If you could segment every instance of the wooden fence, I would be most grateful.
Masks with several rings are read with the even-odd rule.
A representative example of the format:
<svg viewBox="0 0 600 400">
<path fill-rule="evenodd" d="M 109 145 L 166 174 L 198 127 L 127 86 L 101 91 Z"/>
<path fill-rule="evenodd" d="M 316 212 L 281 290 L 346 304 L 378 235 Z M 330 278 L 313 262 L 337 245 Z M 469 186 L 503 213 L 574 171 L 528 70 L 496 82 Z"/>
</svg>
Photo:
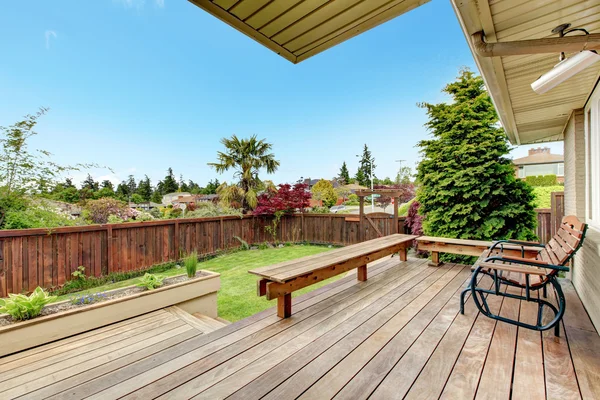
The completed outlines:
<svg viewBox="0 0 600 400">
<path fill-rule="evenodd" d="M 0 231 L 0 297 L 5 297 L 9 293 L 29 292 L 39 286 L 46 288 L 56 287 L 65 283 L 79 266 L 84 266 L 86 275 L 97 276 L 147 268 L 153 265 L 176 260 L 183 255 L 196 251 L 201 255 L 210 255 L 219 251 L 241 246 L 236 236 L 250 244 L 272 241 L 272 237 L 264 228 L 272 222 L 271 218 L 247 216 L 243 218 L 230 217 L 166 220 L 132 223 L 57 228 L 52 230 L 42 229 L 12 230 Z M 283 242 L 296 242 L 327 243 L 343 245 L 359 243 L 359 222 L 353 216 L 330 214 L 300 214 L 282 218 L 277 231 L 277 240 Z M 392 216 L 374 216 L 370 218 L 383 236 L 394 232 Z M 376 230 L 365 224 L 364 240 L 377 238 Z M 400 218 L 398 232 L 404 232 L 404 219 Z"/>
<path fill-rule="evenodd" d="M 538 238 L 541 243 L 546 243 L 555 235 L 564 215 L 564 192 L 553 192 L 551 195 L 551 208 L 536 209 L 537 215 L 537 233 Z"/>
</svg>

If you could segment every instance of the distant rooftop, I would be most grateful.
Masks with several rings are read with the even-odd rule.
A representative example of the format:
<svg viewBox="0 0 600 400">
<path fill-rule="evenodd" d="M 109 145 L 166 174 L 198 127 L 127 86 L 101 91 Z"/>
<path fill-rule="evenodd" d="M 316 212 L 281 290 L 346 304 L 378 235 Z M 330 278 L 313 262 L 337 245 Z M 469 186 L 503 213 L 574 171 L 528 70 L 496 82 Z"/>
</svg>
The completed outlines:
<svg viewBox="0 0 600 400">
<path fill-rule="evenodd" d="M 552 154 L 549 147 L 540 147 L 536 148 L 529 149 L 529 153 L 528 156 L 515 159 L 512 161 L 516 165 L 546 164 L 551 163 L 560 163 L 564 162 L 564 155 L 560 154 Z"/>
</svg>

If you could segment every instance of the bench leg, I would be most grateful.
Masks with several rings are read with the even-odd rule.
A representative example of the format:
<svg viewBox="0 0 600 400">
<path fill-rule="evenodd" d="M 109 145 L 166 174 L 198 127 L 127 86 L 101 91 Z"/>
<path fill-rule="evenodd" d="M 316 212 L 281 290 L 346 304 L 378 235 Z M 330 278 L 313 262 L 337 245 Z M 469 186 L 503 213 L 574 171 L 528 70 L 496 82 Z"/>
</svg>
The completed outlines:
<svg viewBox="0 0 600 400">
<path fill-rule="evenodd" d="M 429 264 L 430 266 L 434 266 L 436 267 L 441 265 L 439 258 L 439 252 L 435 251 L 433 252 L 431 252 L 431 261 Z"/>
<path fill-rule="evenodd" d="M 401 249 L 398 254 L 399 254 L 400 261 L 407 261 L 407 257 L 408 249 L 404 248 L 405 249 Z"/>
<path fill-rule="evenodd" d="M 277 315 L 281 318 L 287 318 L 291 316 L 292 304 L 292 299 L 291 294 L 287 294 L 285 295 L 277 298 Z"/>
<path fill-rule="evenodd" d="M 367 266 L 365 265 L 358 267 L 357 274 L 357 279 L 360 281 L 366 281 L 367 279 Z"/>
</svg>

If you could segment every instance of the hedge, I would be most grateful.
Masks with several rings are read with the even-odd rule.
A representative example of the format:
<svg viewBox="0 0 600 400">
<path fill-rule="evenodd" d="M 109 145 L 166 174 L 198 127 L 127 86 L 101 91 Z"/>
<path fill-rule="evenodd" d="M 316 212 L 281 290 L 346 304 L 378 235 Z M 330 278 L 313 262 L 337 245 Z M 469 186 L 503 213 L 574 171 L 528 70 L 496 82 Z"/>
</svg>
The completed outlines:
<svg viewBox="0 0 600 400">
<path fill-rule="evenodd" d="M 556 175 L 541 175 L 537 176 L 528 176 L 524 179 L 528 184 L 535 187 L 544 186 L 553 186 L 557 185 L 557 179 Z"/>
</svg>

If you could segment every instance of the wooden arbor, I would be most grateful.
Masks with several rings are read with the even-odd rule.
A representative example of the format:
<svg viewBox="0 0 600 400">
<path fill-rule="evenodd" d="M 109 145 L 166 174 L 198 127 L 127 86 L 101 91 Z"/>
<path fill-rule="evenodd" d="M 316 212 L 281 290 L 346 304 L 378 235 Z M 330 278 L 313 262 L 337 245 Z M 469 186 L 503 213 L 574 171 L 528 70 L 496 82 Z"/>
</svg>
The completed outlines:
<svg viewBox="0 0 600 400">
<path fill-rule="evenodd" d="M 359 240 L 364 242 L 364 225 L 366 221 L 368 222 L 377 230 L 372 220 L 365 216 L 364 209 L 364 199 L 365 197 L 373 194 L 378 195 L 392 197 L 394 201 L 393 210 L 393 233 L 400 233 L 398 227 L 398 206 L 399 198 L 403 191 L 396 189 L 361 189 L 363 190 L 358 190 L 354 193 L 359 197 L 359 203 L 360 207 L 359 212 Z"/>
</svg>

